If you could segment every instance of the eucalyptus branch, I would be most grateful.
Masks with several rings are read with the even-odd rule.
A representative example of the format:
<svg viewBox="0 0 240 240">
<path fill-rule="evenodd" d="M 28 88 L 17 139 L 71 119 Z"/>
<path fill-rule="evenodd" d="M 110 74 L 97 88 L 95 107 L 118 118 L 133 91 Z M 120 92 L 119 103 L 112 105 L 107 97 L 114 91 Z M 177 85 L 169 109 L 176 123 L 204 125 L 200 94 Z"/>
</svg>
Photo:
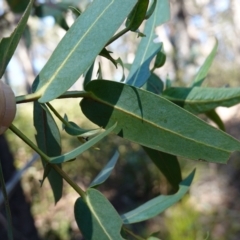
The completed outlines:
<svg viewBox="0 0 240 240">
<path fill-rule="evenodd" d="M 40 98 L 42 96 L 38 94 L 40 93 L 35 92 L 37 93 L 33 93 L 25 95 L 16 96 L 15 99 L 17 104 L 21 103 L 32 102 Z"/>
<path fill-rule="evenodd" d="M 46 103 L 46 104 L 49 108 L 61 122 L 66 125 L 69 125 L 68 121 L 65 120 L 56 110 L 50 103 Z"/>
<path fill-rule="evenodd" d="M 66 92 L 60 96 L 59 95 L 58 99 L 69 98 L 82 98 L 89 97 L 90 95 L 88 92 L 84 91 L 68 91 Z"/>
<path fill-rule="evenodd" d="M 17 96 L 15 98 L 17 104 L 23 103 L 32 102 L 40 98 L 41 97 L 38 92 L 30 94 L 25 95 Z M 89 93 L 88 93 L 85 91 L 68 91 L 58 97 L 58 99 L 67 98 L 78 98 L 89 97 Z"/>
<path fill-rule="evenodd" d="M 13 132 L 20 138 L 35 151 L 41 156 L 41 158 L 49 164 L 50 164 L 53 169 L 60 175 L 64 178 L 66 182 L 68 182 L 77 193 L 83 198 L 85 198 L 85 192 L 74 182 L 73 181 L 58 165 L 52 164 L 51 163 L 51 158 L 48 156 L 35 145 L 31 140 L 16 127 L 12 124 L 10 124 L 12 125 L 8 128 Z"/>
<path fill-rule="evenodd" d="M 105 46 L 105 47 L 109 45 L 116 40 L 122 36 L 130 30 L 130 27 L 127 27 L 121 31 L 114 36 L 109 40 Z"/>
</svg>

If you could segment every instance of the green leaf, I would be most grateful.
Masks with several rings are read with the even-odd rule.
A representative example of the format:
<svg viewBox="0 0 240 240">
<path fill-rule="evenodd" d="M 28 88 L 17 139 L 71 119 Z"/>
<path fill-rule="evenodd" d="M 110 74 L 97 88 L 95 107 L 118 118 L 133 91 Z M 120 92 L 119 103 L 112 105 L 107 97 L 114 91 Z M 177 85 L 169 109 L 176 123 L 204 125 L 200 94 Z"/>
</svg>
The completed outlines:
<svg viewBox="0 0 240 240">
<path fill-rule="evenodd" d="M 165 64 L 166 60 L 166 54 L 163 49 L 163 45 L 161 45 L 161 48 L 159 52 L 157 53 L 154 65 L 154 69 L 156 68 L 160 68 Z"/>
<path fill-rule="evenodd" d="M 37 131 L 36 138 L 37 144 L 40 149 L 46 154 L 51 157 L 53 156 L 57 156 L 61 154 L 61 142 L 60 133 L 58 128 L 50 112 L 44 105 L 40 105 L 38 102 L 34 102 L 34 125 Z M 60 200 L 62 195 L 63 181 L 61 176 L 52 168 L 48 174 L 49 168 L 48 164 L 42 158 L 42 162 L 45 169 L 46 173 L 44 173 L 44 178 L 46 174 L 47 174 L 51 187 L 53 191 L 55 202 L 56 204 Z M 58 166 L 61 167 L 61 165 Z"/>
<path fill-rule="evenodd" d="M 142 87 L 147 80 L 150 76 L 149 64 L 154 57 L 160 49 L 162 45 L 153 42 L 156 37 L 155 28 L 160 25 L 169 20 L 170 14 L 169 4 L 168 0 L 162 0 L 158 1 L 154 12 L 147 22 L 145 26 L 144 33 L 147 36 L 142 38 L 135 56 L 135 59 L 130 70 L 129 76 L 126 81 L 127 84 L 139 87 Z"/>
<path fill-rule="evenodd" d="M 126 27 L 130 28 L 131 31 L 137 31 L 140 26 L 145 19 L 146 13 L 148 8 L 149 0 L 138 0 L 138 2 L 129 15 L 126 21 Z"/>
<path fill-rule="evenodd" d="M 164 88 L 164 85 L 162 80 L 155 74 L 151 72 L 151 74 L 147 81 L 143 86 L 142 89 L 149 91 L 158 95 L 161 94 Z"/>
<path fill-rule="evenodd" d="M 86 199 L 78 198 L 75 203 L 74 210 L 75 218 L 79 228 L 83 235 L 86 240 L 118 240 L 123 239 L 120 233 L 122 225 L 122 221 L 120 217 L 114 208 L 104 195 L 102 195 L 99 191 L 89 188 L 86 193 L 87 193 Z"/>
<path fill-rule="evenodd" d="M 116 164 L 119 157 L 119 153 L 120 152 L 116 151 L 112 158 L 110 160 L 106 165 L 96 177 L 92 182 L 89 187 L 91 187 L 92 188 L 97 186 L 101 184 L 107 180 L 107 179 L 110 175 Z"/>
<path fill-rule="evenodd" d="M 162 97 L 163 97 L 169 100 L 186 109 L 186 110 L 195 114 L 204 113 L 213 109 L 219 106 L 230 107 L 235 105 L 240 102 L 240 88 L 217 88 L 197 87 L 189 88 L 177 87 L 169 88 L 163 92 Z"/>
<path fill-rule="evenodd" d="M 168 75 L 166 79 L 166 84 L 165 88 L 167 89 L 171 88 L 172 84 L 172 82 L 170 78 L 169 77 Z"/>
<path fill-rule="evenodd" d="M 16 28 L 10 37 L 4 38 L 0 40 L 0 78 L 2 77 L 9 62 L 12 57 L 19 42 L 23 32 L 27 23 L 28 17 L 29 17 L 33 2 L 32 1 L 28 1 L 29 4 L 28 5 Z"/>
<path fill-rule="evenodd" d="M 99 55 L 104 57 L 111 61 L 117 69 L 117 63 L 115 59 L 114 60 L 110 54 L 111 53 L 113 53 L 109 51 L 105 48 L 103 49 L 102 50 Z"/>
<path fill-rule="evenodd" d="M 153 0 L 150 7 L 149 8 L 146 14 L 145 19 L 149 19 L 155 10 L 157 4 L 157 0 Z"/>
<path fill-rule="evenodd" d="M 219 116 L 215 110 L 214 109 L 207 112 L 205 112 L 205 115 L 215 123 L 219 128 L 220 129 L 223 131 L 225 131 L 225 127 L 224 124 Z"/>
<path fill-rule="evenodd" d="M 171 192 L 175 192 L 178 190 L 179 184 L 182 181 L 181 170 L 177 157 L 167 153 L 162 152 L 152 149 L 145 147 L 143 147 L 146 152 L 151 159 L 158 168 L 166 178 L 172 187 Z"/>
<path fill-rule="evenodd" d="M 102 74 L 101 65 L 99 61 L 97 75 L 97 79 L 103 79 Z"/>
<path fill-rule="evenodd" d="M 91 4 L 74 23 L 60 42 L 55 50 L 35 81 L 36 90 L 41 97 L 38 102 L 47 102 L 56 98 L 69 89 L 90 66 L 93 62 L 95 58 L 101 51 L 112 36 L 120 26 L 124 19 L 129 13 L 138 0 L 94 0 Z"/>
<path fill-rule="evenodd" d="M 201 86 L 201 85 L 205 79 L 208 73 L 214 59 L 217 52 L 218 42 L 216 38 L 216 42 L 214 47 L 209 55 L 200 69 L 197 74 L 192 84 L 192 88 L 193 87 Z"/>
<path fill-rule="evenodd" d="M 31 0 L 7 0 L 7 2 L 11 9 L 14 13 L 23 13 L 26 9 L 30 1 Z"/>
<path fill-rule="evenodd" d="M 144 146 L 168 153 L 174 155 L 180 156 L 194 160 L 204 160 L 212 162 L 226 163 L 229 156 L 233 151 L 240 150 L 240 142 L 223 132 L 209 125 L 200 119 L 162 97 L 140 89 L 121 83 L 103 80 L 92 81 L 87 85 L 86 90 L 89 94 L 89 98 L 84 98 L 80 104 L 83 112 L 89 120 L 104 128 L 112 126 L 117 120 L 118 124 L 114 131 L 118 135 L 131 141 L 136 142 Z"/>
<path fill-rule="evenodd" d="M 100 129 L 85 129 L 81 128 L 75 123 L 70 121 L 69 123 L 68 121 L 68 125 L 64 125 L 64 129 L 69 135 L 73 136 L 77 136 L 88 137 L 96 134 L 99 133 Z"/>
<path fill-rule="evenodd" d="M 6 212 L 8 225 L 7 224 L 8 240 L 13 240 L 13 232 L 12 221 L 11 212 L 9 204 L 8 196 L 6 187 L 4 179 L 3 171 L 1 162 L 1 158 L 0 161 L 0 184 L 1 190 L 3 194 L 5 205 Z"/>
<path fill-rule="evenodd" d="M 45 163 L 42 161 L 44 168 L 43 176 L 42 180 L 39 180 L 41 185 L 41 187 L 42 187 L 45 180 L 48 176 L 52 168 L 50 164 L 49 163 Z"/>
<path fill-rule="evenodd" d="M 74 159 L 79 155 L 94 145 L 107 135 L 116 128 L 117 124 L 118 123 L 114 123 L 112 126 L 105 131 L 83 144 L 70 152 L 67 153 L 60 156 L 55 157 L 51 158 L 51 163 L 61 163 L 66 162 L 70 160 Z"/>
<path fill-rule="evenodd" d="M 85 76 L 83 84 L 83 88 L 85 89 L 86 85 L 91 81 L 92 77 L 93 70 L 94 68 L 94 63 L 95 63 L 94 61 L 88 70 Z"/>
<path fill-rule="evenodd" d="M 78 17 L 81 15 L 82 11 L 77 7 L 69 6 L 69 8 L 77 18 Z"/>
<path fill-rule="evenodd" d="M 163 195 L 157 197 L 145 203 L 139 207 L 129 212 L 124 214 L 121 216 L 124 224 L 130 224 L 147 220 L 156 216 L 161 213 L 174 204 L 180 200 L 187 192 L 188 191 L 194 177 L 195 171 L 195 169 L 188 177 L 181 182 L 179 186 L 179 190 L 176 194 L 167 196 Z"/>
</svg>

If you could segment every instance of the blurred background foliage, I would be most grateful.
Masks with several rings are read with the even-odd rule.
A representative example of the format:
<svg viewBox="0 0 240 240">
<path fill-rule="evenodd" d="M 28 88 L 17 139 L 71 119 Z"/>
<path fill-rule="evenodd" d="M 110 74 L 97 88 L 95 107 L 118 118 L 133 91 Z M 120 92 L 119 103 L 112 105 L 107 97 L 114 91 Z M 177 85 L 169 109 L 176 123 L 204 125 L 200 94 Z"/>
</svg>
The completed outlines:
<svg viewBox="0 0 240 240">
<path fill-rule="evenodd" d="M 240 5 L 238 0 L 170 0 L 171 8 L 171 21 L 157 28 L 158 40 L 163 42 L 167 58 L 166 64 L 156 72 L 164 82 L 169 78 L 172 85 L 181 86 L 189 85 L 194 75 L 214 45 L 215 37 L 219 43 L 218 53 L 208 76 L 204 84 L 213 87 L 220 87 L 225 85 L 239 86 L 240 46 Z M 210 240 L 239 239 L 240 235 L 240 205 L 235 201 L 240 195 L 240 190 L 238 154 L 233 154 L 228 166 L 222 166 L 200 162 L 194 162 L 184 159 L 180 159 L 184 177 L 195 167 L 197 167 L 197 175 L 189 193 L 182 201 L 150 221 L 133 225 L 133 231 L 147 236 L 154 232 L 158 232 L 157 236 L 164 240 L 199 240 L 206 239 Z M 110 178 L 99 189 L 108 197 L 119 212 L 123 213 L 137 206 L 160 193 L 167 194 L 169 189 L 165 179 L 146 155 L 139 145 L 128 142 L 118 137 L 111 135 L 90 150 L 85 152 L 74 161 L 63 166 L 64 170 L 80 185 L 85 188 L 111 157 L 117 148 L 120 153 L 120 159 Z M 76 18 L 75 11 L 83 11 L 90 2 L 87 0 L 36 0 L 27 28 L 3 78 L 4 81 L 12 86 L 16 95 L 26 94 L 30 91 L 31 85 L 35 77 L 44 65 L 68 28 Z M 27 201 L 31 202 L 31 210 L 41 239 L 54 240 L 82 239 L 74 219 L 73 207 L 77 194 L 65 183 L 63 197 L 55 207 L 51 190 L 47 180 L 41 189 L 38 181 L 42 179 L 43 173 L 41 164 L 39 160 L 27 170 L 21 181 Z M 0 0 L 0 38 L 10 35 L 18 21 L 28 1 L 16 0 Z M 129 64 L 133 62 L 136 45 L 139 41 L 136 34 L 130 32 L 110 45 L 109 49 L 115 58 L 121 57 L 124 63 Z M 56 100 L 52 103 L 61 114 L 67 113 L 69 120 L 73 121 L 84 127 L 89 127 L 89 123 L 80 111 L 79 100 Z M 31 149 L 8 130 L 6 135 L 15 159 L 15 165 L 19 170 L 30 159 L 33 153 Z M 19 104 L 16 118 L 14 124 L 22 130 L 30 139 L 35 140 L 35 132 L 32 121 L 32 104 Z M 99 57 L 94 69 L 96 77 L 98 61 L 102 66 L 102 74 L 105 79 L 121 80 L 122 70 L 116 68 L 108 61 Z M 238 107 L 232 113 L 224 111 L 223 115 L 227 131 L 233 134 L 236 138 L 240 139 L 239 119 L 236 113 Z M 61 131 L 63 152 L 68 151 L 80 144 L 78 140 Z M 82 89 L 82 78 L 71 89 Z M 61 123 L 56 120 L 61 130 Z"/>
</svg>

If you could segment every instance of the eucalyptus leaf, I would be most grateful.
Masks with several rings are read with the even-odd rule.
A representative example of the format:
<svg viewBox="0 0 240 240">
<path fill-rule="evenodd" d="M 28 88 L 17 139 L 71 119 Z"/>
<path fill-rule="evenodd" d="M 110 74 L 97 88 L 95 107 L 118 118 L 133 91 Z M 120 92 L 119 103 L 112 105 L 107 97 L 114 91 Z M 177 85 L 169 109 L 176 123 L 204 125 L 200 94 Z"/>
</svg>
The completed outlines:
<svg viewBox="0 0 240 240">
<path fill-rule="evenodd" d="M 169 100 L 186 109 L 186 110 L 195 114 L 204 113 L 213 109 L 220 106 L 226 107 L 230 107 L 235 105 L 240 102 L 240 88 L 219 88 L 197 87 L 190 88 L 178 87 L 171 87 L 164 91 L 161 96 Z"/>
<path fill-rule="evenodd" d="M 111 58 L 113 57 L 109 54 L 113 52 L 108 51 L 105 47 L 100 53 L 99 55 L 104 57 L 111 61 L 117 69 L 117 64 L 115 59 L 113 58 Z"/>
<path fill-rule="evenodd" d="M 170 76 L 167 76 L 165 86 L 166 84 L 165 89 L 167 89 L 171 88 L 172 84 L 172 80 L 168 77 Z"/>
<path fill-rule="evenodd" d="M 40 180 L 41 187 L 42 187 L 45 180 L 48 176 L 52 168 L 50 164 L 48 163 L 44 163 L 43 161 L 44 170 L 43 174 L 43 178 L 44 179 Z"/>
<path fill-rule="evenodd" d="M 26 26 L 31 10 L 33 2 L 32 0 L 31 1 L 27 1 L 28 3 L 27 7 L 20 20 L 16 28 L 10 37 L 4 38 L 3 37 L 0 41 L 0 78 L 2 77 L 9 62 L 12 57 L 19 42 Z M 9 0 L 8 2 L 10 5 L 11 6 L 12 1 Z M 22 4 L 17 4 L 20 5 Z"/>
<path fill-rule="evenodd" d="M 148 10 L 147 11 L 145 18 L 145 19 L 149 19 L 153 13 L 155 9 L 157 4 L 157 0 L 153 0 Z"/>
<path fill-rule="evenodd" d="M 116 61 L 117 64 L 121 64 L 120 65 L 122 69 L 122 76 L 120 80 L 120 82 L 124 82 L 125 78 L 124 69 L 124 65 L 121 59 L 122 58 L 118 58 Z"/>
<path fill-rule="evenodd" d="M 92 182 L 89 187 L 91 187 L 92 188 L 97 186 L 101 184 L 107 180 L 107 179 L 110 175 L 116 164 L 119 157 L 119 153 L 120 152 L 116 151 L 110 160 L 106 165 L 96 177 Z"/>
<path fill-rule="evenodd" d="M 224 124 L 221 119 L 220 117 L 214 109 L 212 110 L 211 110 L 207 112 L 205 112 L 205 115 L 216 124 L 219 128 L 220 129 L 223 131 L 226 131 L 225 128 Z"/>
<path fill-rule="evenodd" d="M 110 132 L 114 130 L 114 129 L 117 125 L 117 123 L 115 123 L 105 131 L 99 134 L 85 143 L 73 150 L 72 151 L 62 155 L 56 157 L 52 157 L 50 162 L 53 163 L 61 163 L 69 161 L 76 158 L 77 156 L 81 154 L 88 149 L 94 145 L 98 142 L 103 138 L 109 134 Z"/>
<path fill-rule="evenodd" d="M 155 74 L 151 72 L 151 74 L 147 81 L 142 87 L 142 89 L 146 90 L 159 95 L 160 94 L 163 92 L 164 86 L 163 81 Z"/>
<path fill-rule="evenodd" d="M 103 80 L 92 81 L 87 85 L 86 90 L 89 94 L 89 98 L 83 98 L 80 104 L 82 111 L 89 120 L 102 127 L 107 129 L 118 121 L 117 127 L 112 131 L 122 137 L 147 147 L 174 155 L 180 156 L 194 160 L 203 160 L 213 162 L 226 163 L 229 157 L 232 152 L 240 150 L 240 142 L 229 135 L 209 125 L 200 119 L 162 97 L 140 89 L 121 83 Z"/>
<path fill-rule="evenodd" d="M 134 8 L 129 15 L 126 21 L 126 27 L 127 27 L 132 31 L 137 31 L 140 26 L 145 19 L 146 13 L 148 8 L 149 0 L 138 0 L 138 2 Z"/>
<path fill-rule="evenodd" d="M 121 216 L 124 224 L 130 224 L 144 221 L 154 217 L 161 213 L 174 204 L 180 200 L 187 192 L 188 191 L 194 177 L 195 171 L 195 169 L 188 177 L 181 182 L 179 186 L 179 190 L 176 194 L 167 196 L 165 195 L 161 195 L 145 203 L 139 207 L 127 213 L 126 213 Z"/>
<path fill-rule="evenodd" d="M 179 187 L 179 183 L 182 181 L 181 170 L 177 157 L 167 153 L 162 152 L 152 149 L 145 147 L 143 147 L 146 152 L 155 165 L 156 165 L 163 175 L 164 175 L 171 186 L 172 187 L 171 192 L 172 193 L 177 191 Z"/>
<path fill-rule="evenodd" d="M 26 9 L 29 4 L 30 0 L 6 0 L 11 9 L 14 13 L 23 13 Z"/>
<path fill-rule="evenodd" d="M 160 51 L 157 53 L 156 58 L 154 64 L 154 70 L 155 68 L 159 68 L 161 67 L 165 64 L 166 60 L 166 54 L 163 49 L 163 45 L 162 44 Z"/>
<path fill-rule="evenodd" d="M 34 82 L 37 94 L 42 97 L 38 101 L 43 103 L 53 100 L 69 89 L 90 66 L 93 62 L 95 58 L 101 51 L 112 36 L 120 26 L 124 19 L 130 12 L 138 0 L 94 0 L 91 4 L 80 16 L 74 23 L 60 42 L 48 61 Z M 115 17 L 111 17 L 111 21 L 108 20 L 111 15 Z"/>
<path fill-rule="evenodd" d="M 78 17 L 81 15 L 82 11 L 77 7 L 69 6 L 69 8 L 77 18 Z"/>
<path fill-rule="evenodd" d="M 120 233 L 122 225 L 122 221 L 120 217 L 114 208 L 104 195 L 102 195 L 99 191 L 90 188 L 86 192 L 86 199 L 78 198 L 75 203 L 74 210 L 75 217 L 77 224 L 83 235 L 86 240 L 119 240 L 123 239 Z"/>
<path fill-rule="evenodd" d="M 201 85 L 205 79 L 208 73 L 214 59 L 217 52 L 218 44 L 217 38 L 214 47 L 209 55 L 202 66 L 201 67 L 196 76 L 192 84 L 192 87 L 201 86 Z"/>
<path fill-rule="evenodd" d="M 158 26 L 169 20 L 170 16 L 169 1 L 167 0 L 160 0 L 162 1 L 157 1 L 155 10 L 145 25 L 144 32 L 145 37 L 142 38 L 135 56 L 135 59 L 130 70 L 129 76 L 126 81 L 127 84 L 132 85 L 138 87 L 142 87 L 147 80 L 150 76 L 149 65 L 151 61 L 159 51 L 162 46 L 158 43 L 154 43 L 154 39 L 156 38 L 155 29 Z"/>
<path fill-rule="evenodd" d="M 72 136 L 76 136 L 79 137 L 77 136 L 88 137 L 94 135 L 95 135 L 100 132 L 101 129 L 85 129 L 81 128 L 75 123 L 70 121 L 67 125 L 64 125 L 64 129 L 68 134 Z"/>
<path fill-rule="evenodd" d="M 91 81 L 92 77 L 93 70 L 94 68 L 94 63 L 96 62 L 93 62 L 91 66 L 89 68 L 85 76 L 83 84 L 83 88 L 85 89 L 86 85 Z"/>
<path fill-rule="evenodd" d="M 102 75 L 102 71 L 100 62 L 99 61 L 97 75 L 97 79 L 102 79 L 103 78 Z"/>
<path fill-rule="evenodd" d="M 46 154 L 51 157 L 53 156 L 57 156 L 61 154 L 61 139 L 59 130 L 50 112 L 44 105 L 40 105 L 38 102 L 34 102 L 34 125 L 38 134 L 35 135 L 38 147 Z M 55 204 L 59 201 L 62 195 L 63 181 L 61 176 L 52 168 L 49 170 L 50 164 L 46 163 L 44 159 L 42 159 L 43 166 L 45 171 L 43 181 L 46 175 L 47 175 L 49 181 L 54 194 Z M 61 167 L 61 165 L 58 166 Z"/>
</svg>

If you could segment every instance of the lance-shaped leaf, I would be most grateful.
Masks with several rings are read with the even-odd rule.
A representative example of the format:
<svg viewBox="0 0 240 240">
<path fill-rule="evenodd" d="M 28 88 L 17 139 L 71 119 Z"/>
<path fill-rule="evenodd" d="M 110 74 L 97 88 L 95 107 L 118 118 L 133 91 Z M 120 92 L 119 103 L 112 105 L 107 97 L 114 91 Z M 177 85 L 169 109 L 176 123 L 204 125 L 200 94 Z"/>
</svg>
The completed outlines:
<svg viewBox="0 0 240 240">
<path fill-rule="evenodd" d="M 6 0 L 11 9 L 14 13 L 23 13 L 27 7 L 29 3 L 29 0 Z"/>
<path fill-rule="evenodd" d="M 12 57 L 19 42 L 23 32 L 27 23 L 28 17 L 29 17 L 32 6 L 33 1 L 29 1 L 29 3 L 25 11 L 16 28 L 10 37 L 4 38 L 0 40 L 0 78 L 2 77 L 9 62 Z"/>
<path fill-rule="evenodd" d="M 46 154 L 51 157 L 52 156 L 57 156 L 61 154 L 61 142 L 60 133 L 58 128 L 51 114 L 47 108 L 43 106 L 36 102 L 34 102 L 34 125 L 37 131 L 36 138 L 37 143 L 39 148 Z M 48 179 L 52 188 L 56 204 L 59 201 L 62 195 L 63 182 L 62 178 L 52 167 L 49 171 L 49 164 L 46 165 L 46 162 L 42 158 L 42 162 L 48 177 Z M 61 165 L 58 166 L 61 167 Z"/>
<path fill-rule="evenodd" d="M 149 0 L 138 0 L 138 2 L 134 8 L 129 15 L 126 21 L 126 27 L 130 28 L 131 31 L 135 31 L 138 30 L 138 29 L 144 20 L 146 15 L 147 10 L 148 8 Z"/>
<path fill-rule="evenodd" d="M 240 88 L 213 88 L 201 87 L 185 88 L 171 87 L 164 91 L 161 96 L 169 100 L 186 109 L 186 110 L 195 114 L 204 113 L 213 109 L 219 106 L 230 107 L 239 103 L 240 101 Z"/>
<path fill-rule="evenodd" d="M 119 153 L 120 152 L 116 151 L 112 158 L 110 160 L 106 165 L 96 177 L 92 182 L 89 187 L 95 187 L 101 184 L 107 180 L 107 179 L 110 175 L 116 164 L 119 157 Z"/>
<path fill-rule="evenodd" d="M 159 52 L 157 53 L 154 65 L 154 69 L 162 67 L 165 63 L 166 61 L 166 53 L 164 52 L 163 45 L 161 45 L 161 48 Z"/>
<path fill-rule="evenodd" d="M 95 134 L 99 133 L 100 129 L 85 129 L 81 128 L 75 123 L 70 121 L 69 123 L 68 121 L 68 125 L 65 125 L 64 128 L 67 133 L 72 136 L 77 136 L 88 137 L 93 135 L 97 135 Z"/>
<path fill-rule="evenodd" d="M 123 21 L 137 2 L 137 0 L 95 0 L 74 23 L 60 42 L 47 63 L 42 70 L 39 75 L 35 80 L 36 90 L 41 97 L 38 102 L 47 102 L 56 98 L 69 89 L 90 66 L 93 62 L 95 58 L 101 51 L 112 36 L 120 26 Z"/>
<path fill-rule="evenodd" d="M 218 43 L 217 39 L 214 47 L 211 52 L 207 58 L 204 63 L 199 70 L 192 84 L 192 87 L 201 86 L 201 85 L 205 79 L 211 66 L 217 52 Z"/>
<path fill-rule="evenodd" d="M 86 240 L 119 240 L 123 239 L 120 233 L 122 225 L 122 221 L 120 217 L 114 208 L 104 195 L 102 195 L 99 191 L 90 188 L 86 192 L 86 199 L 78 198 L 75 203 L 74 210 L 75 218 L 79 228 L 83 235 Z"/>
<path fill-rule="evenodd" d="M 61 163 L 69 161 L 76 158 L 77 156 L 81 154 L 88 149 L 94 145 L 106 136 L 112 131 L 113 131 L 117 125 L 116 121 L 112 126 L 105 131 L 100 134 L 99 134 L 85 143 L 75 149 L 70 152 L 67 153 L 60 156 L 55 157 L 51 158 L 51 163 Z"/>
<path fill-rule="evenodd" d="M 113 52 L 109 51 L 105 48 L 103 49 L 102 50 L 99 55 L 106 58 L 112 62 L 117 69 L 117 63 L 115 59 L 109 54 Z"/>
<path fill-rule="evenodd" d="M 145 19 L 149 19 L 153 13 L 155 9 L 157 4 L 157 0 L 153 0 L 152 2 L 151 0 L 151 5 L 150 5 L 145 17 Z"/>
<path fill-rule="evenodd" d="M 158 1 L 154 12 L 146 23 L 144 33 L 147 36 L 142 38 L 140 43 L 133 63 L 128 77 L 126 81 L 127 84 L 139 87 L 143 86 L 149 77 L 150 76 L 149 65 L 151 61 L 160 49 L 162 45 L 153 42 L 156 37 L 155 28 L 160 25 L 169 20 L 170 16 L 169 1 L 167 0 Z"/>
<path fill-rule="evenodd" d="M 156 74 L 152 73 L 151 74 L 147 81 L 143 86 L 142 89 L 149 91 L 156 94 L 161 94 L 164 88 L 164 86 L 163 82 Z"/>
<path fill-rule="evenodd" d="M 162 195 L 155 198 L 145 203 L 139 207 L 127 213 L 126 213 L 121 216 L 124 224 L 130 224 L 147 220 L 156 216 L 161 213 L 174 204 L 180 200 L 187 192 L 188 191 L 193 179 L 195 173 L 195 169 L 188 177 L 181 182 L 179 186 L 179 190 L 176 194 L 167 196 L 166 195 Z"/>
<path fill-rule="evenodd" d="M 117 126 L 113 131 L 122 137 L 138 143 L 144 146 L 175 155 L 180 156 L 194 160 L 200 159 L 212 162 L 226 163 L 230 154 L 234 151 L 240 150 L 240 142 L 229 135 L 209 125 L 200 119 L 162 97 L 140 89 L 121 83 L 103 80 L 92 81 L 87 85 L 86 90 L 89 94 L 89 98 L 84 98 L 80 103 L 82 110 L 86 117 L 98 125 L 107 129 L 116 122 L 118 122 Z"/>
<path fill-rule="evenodd" d="M 94 63 L 95 63 L 94 61 L 87 71 L 85 76 L 84 78 L 83 85 L 84 90 L 86 86 L 90 81 L 91 81 L 94 67 Z"/>
<path fill-rule="evenodd" d="M 145 147 L 143 147 L 146 152 L 153 162 L 158 168 L 166 178 L 171 186 L 172 187 L 171 192 L 175 192 L 178 190 L 179 184 L 182 181 L 181 170 L 177 157 L 167 153 L 162 152 L 152 149 Z"/>
<path fill-rule="evenodd" d="M 219 128 L 220 129 L 223 131 L 225 131 L 225 127 L 223 122 L 222 121 L 220 117 L 214 109 L 212 110 L 211 110 L 207 112 L 205 112 L 205 115 L 215 123 Z"/>
</svg>

